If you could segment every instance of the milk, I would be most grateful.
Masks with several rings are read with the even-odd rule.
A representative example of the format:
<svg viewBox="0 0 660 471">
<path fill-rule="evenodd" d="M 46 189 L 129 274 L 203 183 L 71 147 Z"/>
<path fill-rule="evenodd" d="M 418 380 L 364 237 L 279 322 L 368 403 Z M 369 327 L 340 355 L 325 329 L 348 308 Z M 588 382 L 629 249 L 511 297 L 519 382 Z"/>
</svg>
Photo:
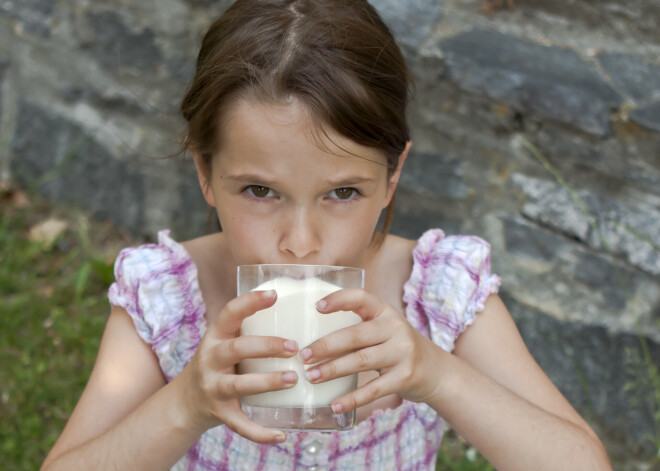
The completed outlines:
<svg viewBox="0 0 660 471">
<path fill-rule="evenodd" d="M 321 315 L 316 309 L 316 301 L 342 288 L 335 285 L 316 278 L 298 280 L 287 277 L 281 277 L 266 282 L 254 289 L 259 291 L 274 289 L 278 295 L 276 303 L 271 307 L 258 312 L 242 321 L 241 335 L 274 336 L 295 340 L 301 349 L 318 339 L 334 331 L 359 323 L 362 319 L 353 312 L 340 311 Z M 332 400 L 355 389 L 357 384 L 357 374 L 313 385 L 306 380 L 305 371 L 309 366 L 303 364 L 297 355 L 291 358 L 264 358 L 243 360 L 239 366 L 239 373 L 258 373 L 291 370 L 298 374 L 298 382 L 292 388 L 244 397 L 242 400 L 245 405 L 264 407 L 289 407 L 312 408 L 329 406 Z"/>
</svg>

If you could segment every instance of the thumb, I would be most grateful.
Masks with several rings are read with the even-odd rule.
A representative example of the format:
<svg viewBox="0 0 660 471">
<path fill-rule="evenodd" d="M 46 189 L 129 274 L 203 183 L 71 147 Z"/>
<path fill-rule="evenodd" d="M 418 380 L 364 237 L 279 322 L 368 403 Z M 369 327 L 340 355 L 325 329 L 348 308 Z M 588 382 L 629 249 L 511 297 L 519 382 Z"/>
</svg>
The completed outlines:
<svg viewBox="0 0 660 471">
<path fill-rule="evenodd" d="M 273 305 L 277 298 L 276 292 L 273 290 L 266 291 L 254 291 L 246 293 L 228 302 L 214 321 L 214 328 L 220 339 L 235 337 L 239 330 L 244 319 L 252 315 L 256 312 L 267 308 Z"/>
</svg>

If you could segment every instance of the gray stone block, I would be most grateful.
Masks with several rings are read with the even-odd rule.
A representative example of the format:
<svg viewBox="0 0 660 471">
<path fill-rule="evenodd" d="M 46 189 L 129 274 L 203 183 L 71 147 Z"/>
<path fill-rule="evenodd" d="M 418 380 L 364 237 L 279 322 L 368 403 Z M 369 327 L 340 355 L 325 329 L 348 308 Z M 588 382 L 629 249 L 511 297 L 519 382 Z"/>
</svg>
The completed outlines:
<svg viewBox="0 0 660 471">
<path fill-rule="evenodd" d="M 19 104 L 16 130 L 11 144 L 14 156 L 11 162 L 12 173 L 23 187 L 36 190 L 55 201 L 61 203 L 87 207 L 100 219 L 112 220 L 126 227 L 136 235 L 144 219 L 144 188 L 143 177 L 132 168 L 118 160 L 89 133 L 75 123 L 40 106 L 23 100 Z"/>
<path fill-rule="evenodd" d="M 423 233 L 432 228 L 440 228 L 447 234 L 456 234 L 460 233 L 461 225 L 461 221 L 455 219 L 449 211 L 443 211 L 445 204 L 440 198 L 434 197 L 420 197 L 402 188 L 401 191 L 397 191 L 395 206 L 395 213 L 390 232 L 399 236 L 415 240 L 419 238 Z"/>
<path fill-rule="evenodd" d="M 453 81 L 460 87 L 468 91 L 483 93 L 496 100 L 517 108 L 522 112 L 570 125 L 597 136 L 610 135 L 610 113 L 622 103 L 622 98 L 604 79 L 597 70 L 586 63 L 572 50 L 551 46 L 544 46 L 514 38 L 501 33 L 484 30 L 473 30 L 441 41 L 440 45 Z"/>
<path fill-rule="evenodd" d="M 555 234 L 546 229 L 535 226 L 523 220 L 508 218 L 503 219 L 505 243 L 507 252 L 538 260 L 544 262 L 550 262 L 555 259 L 566 243 L 566 239 Z"/>
<path fill-rule="evenodd" d="M 235 0 L 185 0 L 186 3 L 193 5 L 211 6 L 218 7 L 220 4 L 220 8 L 223 12 L 225 10 L 235 2 Z"/>
<path fill-rule="evenodd" d="M 426 212 L 422 210 L 418 210 L 407 208 L 396 208 L 396 214 L 389 233 L 405 238 L 416 240 L 425 232 L 430 229 L 435 228 L 442 229 L 447 235 L 460 234 L 460 222 L 449 220 L 441 216 Z"/>
<path fill-rule="evenodd" d="M 633 121 L 649 129 L 660 132 L 660 101 L 635 109 L 630 112 L 630 116 Z M 658 149 L 658 155 L 660 155 L 660 149 Z"/>
<path fill-rule="evenodd" d="M 584 206 L 580 206 L 566 189 L 556 182 L 515 174 L 513 180 L 527 196 L 522 208 L 522 214 L 529 219 L 575 239 L 595 249 L 612 255 L 623 256 L 631 264 L 652 275 L 660 275 L 660 211 L 651 207 L 641 209 L 628 206 L 611 197 L 584 190 L 575 191 L 575 195 Z"/>
<path fill-rule="evenodd" d="M 0 13 L 4 13 L 8 16 L 18 21 L 26 32 L 45 38 L 50 37 L 50 31 L 53 12 L 54 0 L 4 0 L 0 2 Z"/>
<path fill-rule="evenodd" d="M 97 110 L 102 110 L 106 113 L 118 116 L 125 116 L 134 119 L 154 113 L 153 107 L 145 100 L 140 99 L 136 94 L 131 94 L 124 91 L 118 92 L 114 90 L 110 91 L 92 87 L 83 87 L 76 85 L 70 85 L 63 89 L 62 96 L 67 103 L 85 103 Z"/>
<path fill-rule="evenodd" d="M 647 343 L 651 364 L 660 365 L 660 345 L 650 340 L 635 335 L 614 332 L 602 327 L 558 320 L 516 301 L 510 293 L 500 292 L 501 296 L 511 313 L 530 351 L 539 364 L 572 404 L 601 432 L 601 437 L 607 442 L 622 445 L 629 450 L 637 450 L 637 455 L 649 457 L 655 448 L 649 439 L 655 433 L 654 412 L 659 406 L 641 347 L 642 340 Z"/>
<path fill-rule="evenodd" d="M 169 76 L 175 81 L 184 86 L 188 85 L 194 77 L 195 73 L 195 61 L 192 59 L 182 59 L 172 59 L 165 62 Z"/>
<path fill-rule="evenodd" d="M 178 197 L 178 202 L 172 215 L 170 226 L 174 234 L 183 239 L 195 238 L 202 234 L 217 232 L 217 214 L 214 208 L 210 208 L 204 199 L 199 185 L 192 158 L 178 159 L 176 163 L 177 172 L 180 176 L 176 190 Z"/>
<path fill-rule="evenodd" d="M 516 173 L 513 177 L 513 182 L 519 186 L 525 195 L 525 202 L 522 209 L 522 214 L 532 220 L 582 242 L 588 241 L 592 230 L 589 219 L 571 199 L 569 194 L 562 189 L 560 185 L 552 181 L 533 178 Z"/>
<path fill-rule="evenodd" d="M 433 26 L 438 22 L 442 14 L 444 1 L 440 0 L 411 0 L 407 1 L 393 0 L 370 0 L 371 4 L 375 7 L 396 38 L 398 44 L 409 57 L 417 52 L 432 30 Z"/>
<path fill-rule="evenodd" d="M 88 13 L 87 18 L 93 31 L 94 36 L 89 45 L 92 51 L 94 59 L 103 67 L 107 69 L 116 69 L 122 67 L 128 67 L 141 70 L 153 68 L 163 63 L 162 54 L 156 43 L 154 33 L 149 27 L 137 32 L 133 31 L 129 26 L 125 24 L 121 16 L 117 13 L 108 11 L 99 13 Z"/>
<path fill-rule="evenodd" d="M 619 45 L 632 39 L 642 44 L 660 43 L 660 31 L 657 20 L 660 16 L 660 3 L 653 0 L 627 0 L 623 3 L 619 0 L 590 0 L 586 1 L 566 0 L 515 0 L 516 9 L 528 9 L 534 12 L 550 13 L 550 17 L 556 16 L 561 17 L 563 22 L 571 25 L 571 36 L 579 37 L 585 32 L 596 31 L 604 36 L 618 40 Z"/>
<path fill-rule="evenodd" d="M 5 76 L 5 74 L 8 64 L 6 61 L 0 59 L 0 113 L 2 110 L 2 93 Z"/>
<path fill-rule="evenodd" d="M 589 183 L 600 189 L 601 192 L 616 195 L 624 188 L 634 188 L 640 198 L 649 200 L 651 205 L 660 195 L 660 133 L 644 132 L 635 124 L 618 122 L 616 132 L 618 139 L 611 139 L 604 142 L 582 134 L 567 132 L 565 128 L 547 123 L 533 137 L 534 143 L 562 175 L 585 184 Z"/>
<path fill-rule="evenodd" d="M 599 61 L 619 92 L 630 97 L 636 101 L 645 101 L 660 97 L 660 65 L 655 65 L 644 63 L 636 57 L 631 55 L 619 53 L 602 53 L 597 56 Z"/>
<path fill-rule="evenodd" d="M 573 273 L 573 279 L 586 285 L 596 291 L 602 293 L 609 309 L 620 310 L 626 308 L 628 297 L 632 293 L 636 292 L 636 286 L 640 277 L 638 272 L 622 266 L 603 256 L 585 252 L 575 252 L 578 258 Z"/>
<path fill-rule="evenodd" d="M 400 182 L 401 186 L 420 195 L 445 197 L 457 200 L 465 200 L 468 188 L 463 179 L 463 161 L 456 159 L 428 153 L 411 152 L 404 165 L 404 170 L 401 175 Z"/>
</svg>

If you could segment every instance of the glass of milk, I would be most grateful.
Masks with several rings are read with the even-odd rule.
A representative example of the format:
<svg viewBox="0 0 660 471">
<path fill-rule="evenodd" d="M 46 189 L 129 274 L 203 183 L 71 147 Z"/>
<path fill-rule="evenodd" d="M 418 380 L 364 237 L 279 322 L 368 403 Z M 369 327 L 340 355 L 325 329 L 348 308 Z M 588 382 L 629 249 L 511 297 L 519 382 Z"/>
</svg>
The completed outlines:
<svg viewBox="0 0 660 471">
<path fill-rule="evenodd" d="M 238 285 L 238 296 L 250 291 L 274 289 L 277 293 L 277 302 L 271 307 L 260 311 L 242 321 L 241 335 L 274 336 L 295 340 L 301 349 L 329 333 L 361 322 L 361 318 L 355 313 L 342 311 L 321 315 L 316 309 L 316 302 L 331 293 L 344 288 L 364 288 L 364 270 L 346 267 L 310 265 L 288 265 L 262 264 L 239 266 L 237 271 Z M 356 411 L 333 415 L 330 405 L 332 400 L 355 389 L 357 385 L 357 374 L 314 385 L 306 380 L 305 371 L 310 365 L 304 365 L 297 355 L 291 358 L 264 358 L 243 360 L 239 365 L 239 373 L 258 373 L 289 370 L 297 371 L 298 383 L 289 389 L 241 397 L 242 408 L 252 420 L 265 426 L 285 430 L 326 430 L 349 429 L 356 424 Z"/>
</svg>

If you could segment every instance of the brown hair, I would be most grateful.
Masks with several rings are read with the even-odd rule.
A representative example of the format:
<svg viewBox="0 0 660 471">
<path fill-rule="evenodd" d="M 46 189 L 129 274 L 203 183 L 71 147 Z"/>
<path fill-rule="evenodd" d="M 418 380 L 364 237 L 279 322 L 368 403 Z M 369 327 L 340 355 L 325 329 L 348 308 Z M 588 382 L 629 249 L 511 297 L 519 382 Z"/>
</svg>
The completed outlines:
<svg viewBox="0 0 660 471">
<path fill-rule="evenodd" d="M 383 150 L 387 158 L 389 172 L 394 171 L 410 137 L 406 116 L 406 108 L 412 83 L 405 61 L 390 32 L 373 7 L 365 0 L 238 0 L 213 23 L 205 36 L 198 56 L 195 76 L 181 105 L 181 111 L 188 124 L 187 146 L 200 157 L 205 171 L 210 171 L 213 154 L 220 148 L 219 130 L 223 113 L 229 105 L 241 98 L 255 98 L 264 102 L 282 102 L 294 96 L 303 104 L 320 130 L 326 125 L 358 144 Z M 389 228 L 393 216 L 394 202 L 394 198 L 387 209 L 378 243 L 382 242 Z"/>
</svg>

